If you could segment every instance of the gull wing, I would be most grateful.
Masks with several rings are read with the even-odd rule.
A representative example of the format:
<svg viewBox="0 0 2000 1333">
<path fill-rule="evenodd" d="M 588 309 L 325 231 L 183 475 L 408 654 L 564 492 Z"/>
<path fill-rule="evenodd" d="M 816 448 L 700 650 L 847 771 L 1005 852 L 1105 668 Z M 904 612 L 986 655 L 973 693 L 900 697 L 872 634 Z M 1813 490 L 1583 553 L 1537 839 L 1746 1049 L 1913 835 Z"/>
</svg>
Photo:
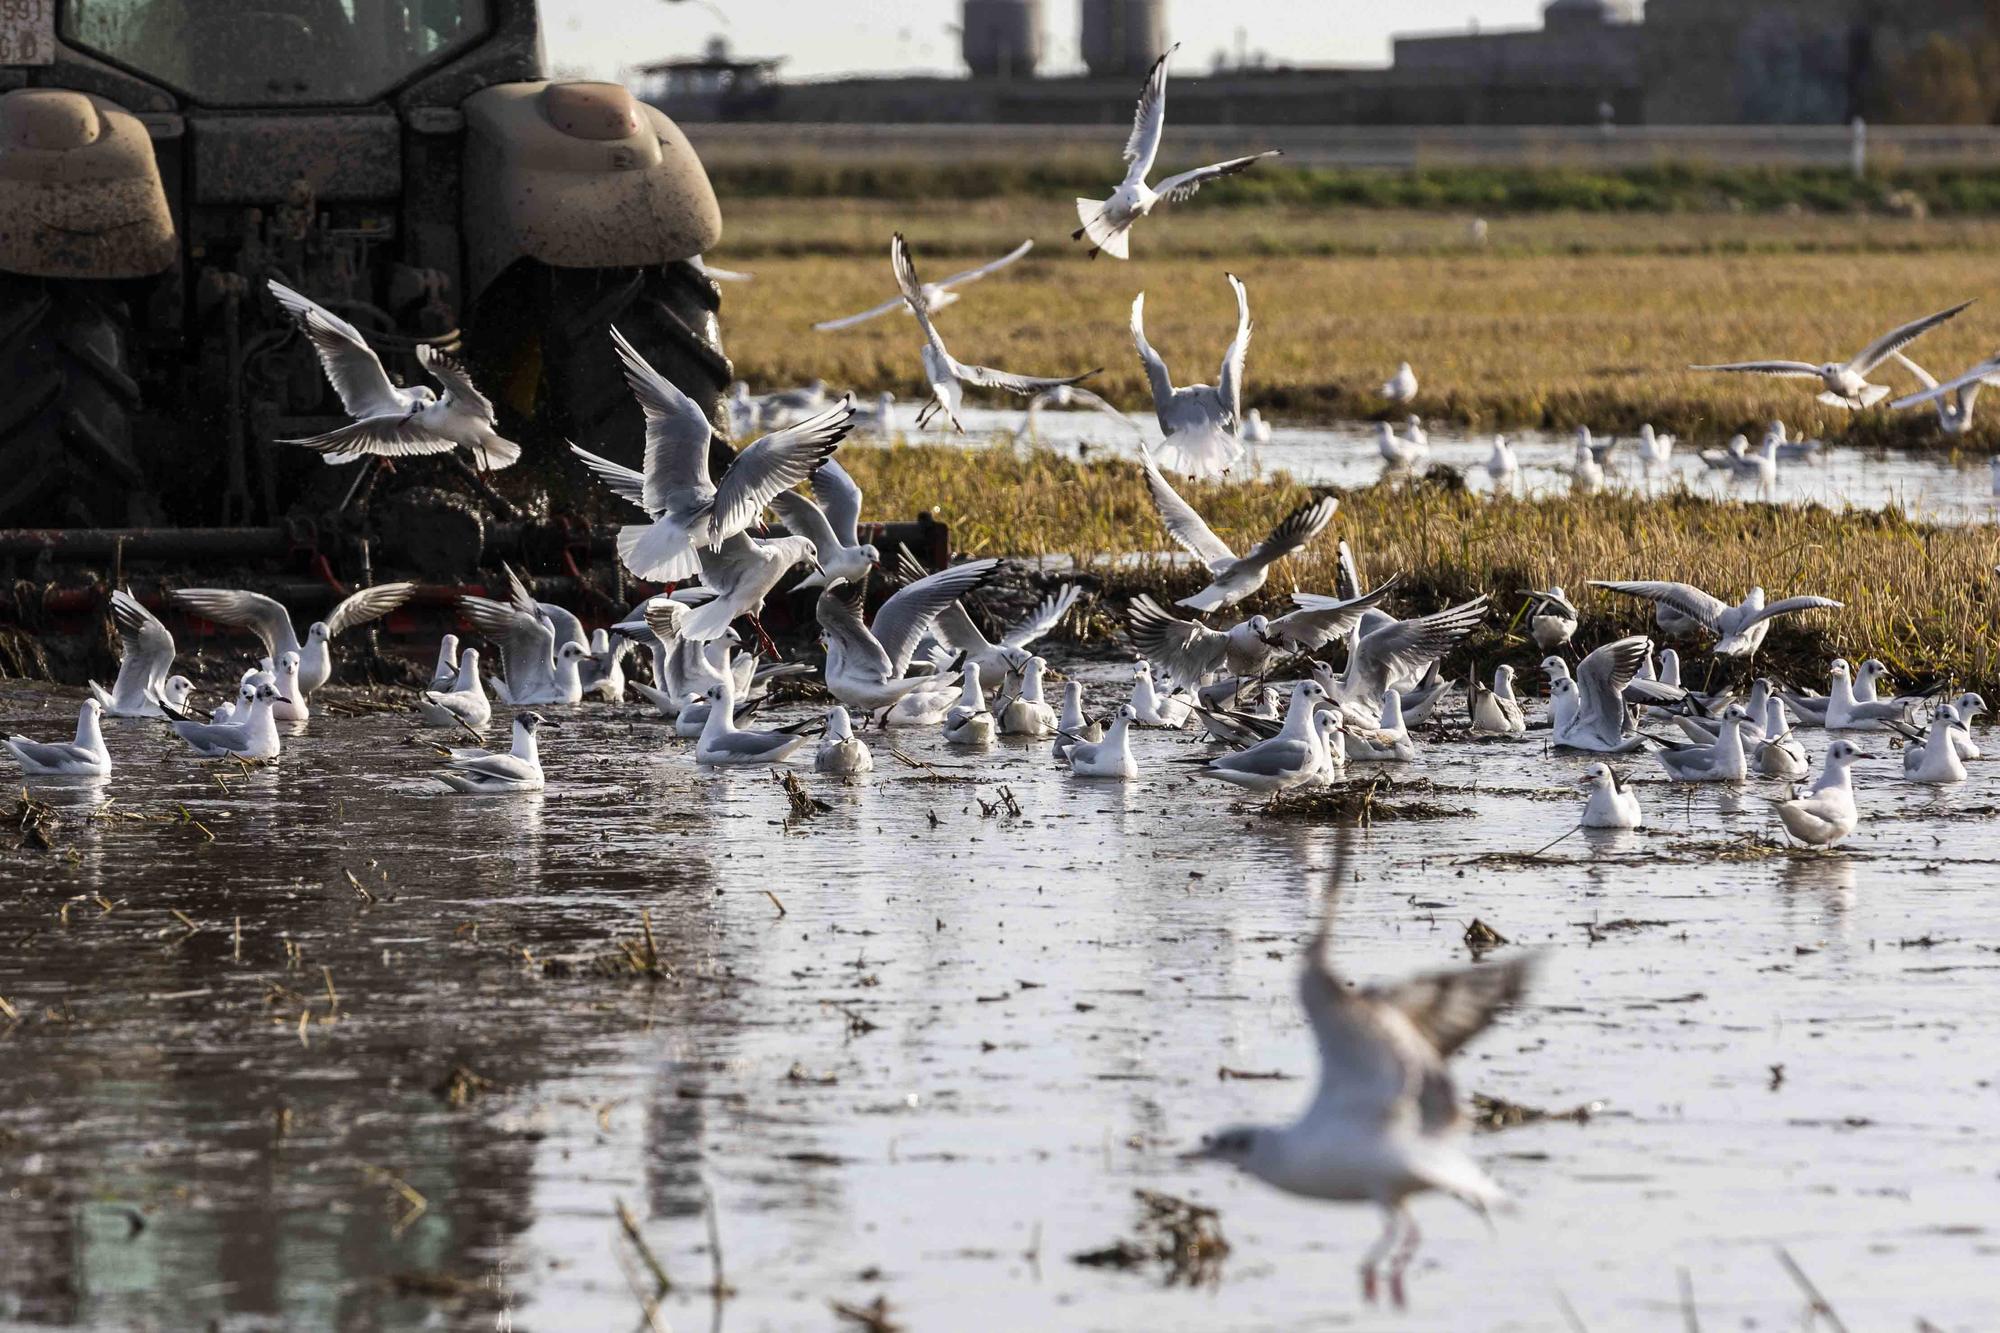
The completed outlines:
<svg viewBox="0 0 2000 1333">
<path fill-rule="evenodd" d="M 614 325 L 610 330 L 611 340 L 624 368 L 626 379 L 647 420 L 642 508 L 656 516 L 671 510 L 686 521 L 714 502 L 716 490 L 708 470 L 708 451 L 712 427 L 700 407 L 673 383 L 659 374 Z"/>
<path fill-rule="evenodd" d="M 1224 666 L 1229 643 L 1225 634 L 1173 615 L 1147 594 L 1139 594 L 1128 604 L 1126 615 L 1130 636 L 1139 653 L 1178 681 L 1196 681 Z"/>
<path fill-rule="evenodd" d="M 1662 581 L 1637 581 L 1621 582 L 1592 580 L 1590 586 L 1663 604 L 1683 615 L 1697 620 L 1710 629 L 1715 629 L 1721 616 L 1731 608 L 1719 599 L 1691 585 Z"/>
<path fill-rule="evenodd" d="M 569 448 L 604 485 L 619 497 L 642 509 L 646 509 L 647 484 L 645 474 L 588 451 L 571 442 Z"/>
<path fill-rule="evenodd" d="M 1927 332 L 1952 319 L 1974 302 L 1968 300 L 1950 308 L 1905 324 L 1881 336 L 1860 351 L 1847 365 L 1848 370 L 1865 375 L 1877 368 L 1880 364 Z"/>
<path fill-rule="evenodd" d="M 952 275 L 934 285 L 942 289 L 949 289 L 971 283 L 1007 267 L 1020 260 L 1033 249 L 1034 241 L 1030 239 L 1024 241 L 1009 253 L 987 263 Z"/>
<path fill-rule="evenodd" d="M 1363 992 L 1364 1000 L 1373 1004 L 1392 1029 L 1406 1025 L 1414 1037 L 1434 1053 L 1433 1061 L 1416 1063 L 1423 1075 L 1416 1092 L 1420 1129 L 1429 1135 L 1445 1133 L 1458 1125 L 1463 1115 L 1445 1060 L 1490 1025 L 1499 1012 L 1522 999 L 1538 961 L 1536 955 L 1524 955 L 1505 961 L 1428 974 Z"/>
<path fill-rule="evenodd" d="M 855 314 L 815 323 L 812 327 L 818 331 L 835 331 L 853 327 L 905 306 L 905 299 L 899 295 L 876 306 Z"/>
<path fill-rule="evenodd" d="M 1783 615 L 1818 609 L 1838 609 L 1844 606 L 1842 602 L 1820 596 L 1802 595 L 1782 599 L 1767 604 L 1737 627 L 1738 634 L 1756 624 Z"/>
<path fill-rule="evenodd" d="M 1995 376 L 1996 370 L 2000 370 L 2000 361 L 1989 361 L 1947 382 L 1939 383 L 1920 374 L 1926 381 L 1928 387 L 1919 392 L 1897 400 L 1890 404 L 1891 408 L 1899 410 L 1927 403 L 1954 393 L 1967 386 L 1980 384 Z M 1905 364 L 1915 371 L 1916 367 L 1905 358 Z"/>
<path fill-rule="evenodd" d="M 1211 181 L 1246 171 L 1263 159 L 1282 155 L 1281 150 L 1269 150 L 1262 152 L 1196 168 L 1165 179 L 1157 186 L 1157 193 L 1170 203 L 1182 202 L 1198 192 L 1201 186 Z"/>
<path fill-rule="evenodd" d="M 276 443 L 310 448 L 327 455 L 330 463 L 349 462 L 363 455 L 383 457 L 417 457 L 450 452 L 455 446 L 453 441 L 431 432 L 400 407 L 394 414 L 368 417 L 332 431 L 311 437 L 280 439 Z"/>
<path fill-rule="evenodd" d="M 957 600 L 975 590 L 989 578 L 1000 562 L 996 559 L 988 558 L 959 564 L 910 583 L 888 598 L 875 616 L 873 634 L 894 665 L 893 678 L 905 675 L 919 640 L 930 630 L 939 616 Z"/>
<path fill-rule="evenodd" d="M 820 463 L 829 457 L 852 428 L 854 415 L 851 395 L 846 395 L 832 408 L 762 438 L 737 454 L 714 493 L 712 522 L 717 533 L 732 533 L 750 525 L 775 496 L 805 481 Z"/>
<path fill-rule="evenodd" d="M 117 590 L 112 597 L 112 614 L 121 638 L 121 676 L 128 668 L 142 671 L 141 678 L 153 684 L 163 683 L 171 669 L 176 653 L 176 646 L 171 634 L 160 620 L 148 610 L 127 590 Z"/>
<path fill-rule="evenodd" d="M 271 279 L 267 284 L 274 298 L 298 321 L 314 347 L 325 374 L 350 417 L 363 418 L 405 413 L 410 405 L 388 377 L 380 361 L 358 330 L 350 323 L 283 284 Z"/>
<path fill-rule="evenodd" d="M 679 637 L 683 619 L 689 613 L 686 605 L 668 597 L 655 597 L 647 600 L 644 606 L 643 617 L 648 627 L 663 646 L 672 646 Z"/>
<path fill-rule="evenodd" d="M 1268 621 L 1270 632 L 1295 650 L 1312 651 L 1336 639 L 1345 638 L 1360 622 L 1366 611 L 1378 605 L 1396 585 L 1396 578 L 1392 578 L 1381 586 L 1363 596 L 1294 611 Z"/>
<path fill-rule="evenodd" d="M 1170 537 L 1204 563 L 1213 574 L 1236 562 L 1237 557 L 1214 533 L 1200 516 L 1171 486 L 1160 472 L 1149 450 L 1142 446 L 1140 451 L 1150 498 Z"/>
<path fill-rule="evenodd" d="M 1362 635 L 1353 649 L 1348 668 L 1348 687 L 1343 693 L 1373 703 L 1378 701 L 1391 680 L 1419 675 L 1470 633 L 1486 612 L 1484 597 L 1424 617 L 1390 622 Z"/>
<path fill-rule="evenodd" d="M 932 630 L 939 642 L 954 653 L 978 654 L 992 650 L 995 646 L 978 627 L 961 603 L 955 601 L 937 615 Z"/>
<path fill-rule="evenodd" d="M 828 641 L 828 654 L 830 662 L 837 653 L 848 662 L 858 665 L 865 662 L 884 682 L 897 675 L 892 659 L 876 635 L 868 630 L 862 616 L 864 590 L 861 585 L 843 583 L 824 589 L 816 602 L 815 617 Z"/>
<path fill-rule="evenodd" d="M 1893 354 L 1895 360 L 1914 376 L 1925 389 L 1934 390 L 1939 388 L 1939 381 L 1929 372 L 1899 351 Z M 1902 403 L 1896 403 L 1892 407 L 1900 407 Z"/>
<path fill-rule="evenodd" d="M 1348 543 L 1343 540 L 1337 544 L 1337 565 L 1336 594 L 1343 599 L 1350 599 L 1361 595 L 1362 582 L 1357 562 Z"/>
<path fill-rule="evenodd" d="M 903 299 L 916 317 L 928 343 L 947 366 L 956 366 L 931 320 L 928 299 L 914 267 L 914 262 L 907 242 L 901 233 L 897 231 L 892 238 L 892 265 Z"/>
<path fill-rule="evenodd" d="M 824 512 L 811 498 L 792 490 L 786 490 L 772 497 L 770 506 L 790 533 L 806 537 L 812 541 L 823 565 L 840 543 Z"/>
<path fill-rule="evenodd" d="M 1267 566 L 1304 545 L 1320 534 L 1330 522 L 1339 505 L 1336 497 L 1326 496 L 1301 505 L 1285 517 L 1268 535 L 1243 557 L 1240 565 L 1258 568 Z"/>
<path fill-rule="evenodd" d="M 175 591 L 172 595 L 177 602 L 214 623 L 251 629 L 262 642 L 268 655 L 274 659 L 284 652 L 297 652 L 301 647 L 288 613 L 282 605 L 270 597 L 249 591 L 209 588 L 189 588 Z"/>
<path fill-rule="evenodd" d="M 1123 158 L 1129 164 L 1126 181 L 1143 181 L 1152 171 L 1163 135 L 1168 61 L 1178 47 L 1178 42 L 1154 62 L 1136 106 L 1133 127 L 1123 151 Z"/>
<path fill-rule="evenodd" d="M 502 674 L 516 698 L 553 686 L 553 664 L 556 641 L 554 629 L 531 609 L 525 611 L 518 606 L 470 595 L 460 597 L 460 607 L 470 623 L 500 648 Z"/>
<path fill-rule="evenodd" d="M 378 619 L 406 603 L 414 593 L 416 585 L 410 582 L 393 582 L 361 590 L 342 600 L 324 619 L 329 639 L 337 637 L 347 630 Z"/>
<path fill-rule="evenodd" d="M 484 418 L 491 422 L 495 414 L 493 404 L 474 384 L 464 366 L 450 354 L 430 344 L 419 344 L 416 355 L 420 363 L 446 390 L 449 397 L 456 401 L 471 405 Z"/>
<path fill-rule="evenodd" d="M 475 777 L 506 781 L 531 781 L 536 775 L 536 767 L 510 753 L 483 753 L 477 757 L 452 757 L 446 761 L 453 768 Z"/>
<path fill-rule="evenodd" d="M 1031 614 L 1008 628 L 1002 636 L 1002 642 L 1007 646 L 1026 649 L 1060 624 L 1079 597 L 1081 589 L 1075 584 L 1064 584 L 1041 602 Z"/>
<path fill-rule="evenodd" d="M 1819 367 L 1807 363 L 1795 361 L 1771 360 L 1717 364 L 1690 365 L 1688 369 L 1697 371 L 1749 373 L 1780 377 L 1821 379 Z"/>
<path fill-rule="evenodd" d="M 1427 1070 L 1442 1072 L 1437 1055 L 1405 1027 L 1403 1031 L 1383 1021 L 1384 1012 L 1398 1012 L 1342 984 L 1325 961 L 1323 941 L 1317 941 L 1307 952 L 1299 983 L 1299 998 L 1314 1033 L 1321 1063 L 1320 1082 L 1304 1118 L 1312 1121 L 1361 1124 L 1374 1133 L 1386 1122 L 1405 1115 L 1407 1098 L 1423 1084 Z"/>
<path fill-rule="evenodd" d="M 863 497 L 859 487 L 834 457 L 827 457 L 812 473 L 810 484 L 814 496 L 835 533 L 844 545 L 859 545 L 858 533 Z"/>
<path fill-rule="evenodd" d="M 1644 636 L 1632 636 L 1600 647 L 1588 654 L 1577 667 L 1575 679 L 1579 694 L 1577 724 L 1602 735 L 1617 736 L 1624 731 L 1624 690 L 1633 682 L 1652 649 L 1651 641 Z"/>
<path fill-rule="evenodd" d="M 1101 367 L 1072 376 L 1027 376 L 979 365 L 959 363 L 954 360 L 952 366 L 958 379 L 966 384 L 1010 392 L 1019 396 L 1029 396 L 1046 389 L 1076 384 L 1098 373 Z"/>
<path fill-rule="evenodd" d="M 1531 599 L 1531 608 L 1552 607 L 1571 619 L 1579 619 L 1579 613 L 1573 604 L 1564 597 L 1558 596 L 1551 590 L 1519 589 L 1516 593 Z"/>
<path fill-rule="evenodd" d="M 1135 297 L 1131 310 L 1130 327 L 1137 352 L 1144 368 L 1153 397 L 1156 414 L 1161 420 L 1162 430 L 1166 429 L 1165 415 L 1172 401 L 1174 390 L 1168 368 L 1163 360 L 1151 346 L 1145 335 L 1143 321 L 1145 295 L 1143 291 Z"/>
<path fill-rule="evenodd" d="M 1229 414 L 1232 427 L 1242 420 L 1241 398 L 1246 356 L 1252 333 L 1252 325 L 1245 286 L 1234 273 L 1226 275 L 1236 297 L 1239 315 L 1236 335 L 1225 352 L 1218 375 L 1216 388 Z"/>
</svg>

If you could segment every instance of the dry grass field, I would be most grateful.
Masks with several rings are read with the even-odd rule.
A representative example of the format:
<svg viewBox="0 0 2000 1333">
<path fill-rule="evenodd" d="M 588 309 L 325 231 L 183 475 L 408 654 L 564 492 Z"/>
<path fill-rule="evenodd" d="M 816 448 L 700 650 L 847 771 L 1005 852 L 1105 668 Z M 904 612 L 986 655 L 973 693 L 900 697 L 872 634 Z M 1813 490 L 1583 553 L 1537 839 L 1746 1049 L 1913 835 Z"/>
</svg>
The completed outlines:
<svg viewBox="0 0 2000 1333">
<path fill-rule="evenodd" d="M 1811 592 L 1841 599 L 1844 609 L 1777 621 L 1766 648 L 1770 665 L 1810 681 L 1835 654 L 1881 657 L 1907 679 L 1942 673 L 2000 699 L 2000 533 L 1990 527 L 1940 528 L 1914 523 L 1897 514 L 1836 513 L 1820 508 L 1721 503 L 1689 496 L 1650 499 L 1609 493 L 1584 499 L 1498 500 L 1435 484 L 1384 484 L 1346 494 L 1328 536 L 1277 568 L 1268 586 L 1241 611 L 1284 609 L 1292 590 L 1332 591 L 1335 540 L 1349 540 L 1371 580 L 1402 572 L 1407 614 L 1488 592 L 1496 595 L 1495 630 L 1519 607 L 1513 589 L 1561 584 L 1575 596 L 1586 618 L 1578 642 L 1594 645 L 1626 632 L 1653 633 L 1649 607 L 1586 589 L 1588 579 L 1675 578 L 1733 598 L 1743 595 L 1754 570 L 1772 597 Z M 1110 601 L 1145 587 L 1185 595 L 1201 581 L 1186 563 L 1157 558 L 1170 544 L 1152 511 L 1136 463 L 1116 459 L 1080 464 L 1045 451 L 963 450 L 934 444 L 843 450 L 842 459 L 867 494 L 870 513 L 905 514 L 932 507 L 952 528 L 955 546 L 971 555 L 1062 556 L 1101 581 Z M 1310 492 L 1282 477 L 1262 482 L 1182 483 L 1182 492 L 1236 549 L 1245 549 Z M 1488 636 L 1473 646 L 1483 662 L 1503 652 L 1521 662 L 1539 660 L 1529 645 Z"/>
<path fill-rule="evenodd" d="M 1257 328 L 1249 359 L 1248 402 L 1279 418 L 1316 419 L 1373 415 L 1373 388 L 1406 358 L 1424 383 L 1418 409 L 1429 417 L 1487 428 L 1588 425 L 1626 431 L 1646 420 L 1704 442 L 1779 416 L 1807 431 L 1878 443 L 1934 443 L 1931 419 L 1918 413 L 1849 415 L 1819 407 L 1804 383 L 1687 372 L 1689 362 L 1775 355 L 1816 360 L 1848 355 L 1886 327 L 1973 296 L 1986 301 L 1913 349 L 1930 370 L 1955 373 L 1999 349 L 2000 220 L 1808 214 L 1534 214 L 1493 218 L 1483 248 L 1469 238 L 1469 215 L 1273 207 L 1189 210 L 1141 224 L 1131 262 L 1088 261 L 1066 235 L 1074 224 L 1067 199 L 1001 198 L 915 204 L 769 199 L 724 201 L 730 227 L 715 262 L 755 271 L 755 281 L 726 288 L 725 329 L 739 372 L 758 388 L 822 378 L 837 386 L 914 393 L 920 386 L 914 326 L 900 314 L 840 333 L 814 333 L 812 321 L 861 309 L 892 295 L 887 239 L 899 227 L 909 236 L 923 276 L 935 279 L 1033 236 L 1038 248 L 1023 264 L 976 287 L 939 321 L 959 357 L 1033 374 L 1104 368 L 1093 384 L 1123 406 L 1142 403 L 1142 381 L 1126 328 L 1133 294 L 1147 290 L 1148 335 L 1183 382 L 1211 379 L 1234 320 L 1225 270 L 1246 281 Z M 1982 430 L 1972 444 L 2000 443 Z"/>
</svg>

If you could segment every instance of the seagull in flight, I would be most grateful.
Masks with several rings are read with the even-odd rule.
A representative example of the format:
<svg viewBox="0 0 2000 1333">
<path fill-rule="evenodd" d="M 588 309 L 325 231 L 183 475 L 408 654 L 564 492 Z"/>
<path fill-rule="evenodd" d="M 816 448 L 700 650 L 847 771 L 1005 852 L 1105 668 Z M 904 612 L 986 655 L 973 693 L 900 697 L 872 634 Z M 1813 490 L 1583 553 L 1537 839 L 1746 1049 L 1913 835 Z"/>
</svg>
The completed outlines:
<svg viewBox="0 0 2000 1333">
<path fill-rule="evenodd" d="M 1404 1276 L 1421 1242 L 1408 1199 L 1427 1190 L 1447 1194 L 1484 1215 L 1504 1194 L 1464 1150 L 1466 1120 L 1448 1060 L 1526 993 L 1537 959 L 1532 955 L 1425 974 L 1389 984 L 1352 987 L 1335 972 L 1329 957 L 1333 890 L 1329 888 L 1329 907 L 1303 957 L 1298 995 L 1317 1042 L 1321 1078 L 1310 1103 L 1291 1125 L 1236 1125 L 1209 1136 L 1183 1160 L 1224 1161 L 1287 1193 L 1335 1202 L 1374 1203 L 1385 1212 L 1385 1229 L 1360 1264 L 1363 1299 L 1375 1303 L 1385 1262 L 1389 1298 L 1399 1308 L 1405 1304 Z"/>
<path fill-rule="evenodd" d="M 1092 259 L 1102 252 L 1120 260 L 1129 258 L 1129 232 L 1137 220 L 1150 214 L 1161 202 L 1180 203 L 1194 194 L 1208 181 L 1243 172 L 1265 158 L 1281 155 L 1277 149 L 1196 168 L 1162 180 L 1157 188 L 1147 185 L 1163 138 L 1168 60 L 1178 48 L 1178 43 L 1159 57 L 1150 71 L 1136 109 L 1134 125 L 1122 154 L 1129 167 L 1125 178 L 1107 200 L 1075 199 L 1080 225 L 1070 239 L 1090 238 Z"/>
<path fill-rule="evenodd" d="M 617 542 L 620 558 L 637 579 L 673 583 L 694 577 L 700 566 L 698 550 L 719 551 L 725 542 L 756 524 L 774 497 L 800 484 L 830 456 L 853 427 L 851 395 L 825 410 L 765 436 L 740 451 L 717 482 L 710 469 L 711 424 L 701 407 L 650 365 L 615 326 L 609 331 L 629 384 L 647 419 L 644 470 L 637 472 L 573 444 L 570 449 L 609 489 L 648 512 L 651 524 L 621 527 Z"/>
<path fill-rule="evenodd" d="M 1920 392 L 1898 399 L 1891 404 L 1892 409 L 1900 410 L 1929 403 L 1935 403 L 1941 427 L 1947 435 L 1960 436 L 1969 432 L 1972 426 L 1976 401 L 1982 388 L 1988 384 L 2000 385 L 2000 353 L 1946 384 L 1942 384 L 1926 370 L 1899 352 L 1896 359 L 1925 386 Z"/>
<path fill-rule="evenodd" d="M 1838 609 L 1844 604 L 1832 599 L 1811 595 L 1791 597 L 1768 603 L 1763 587 L 1752 587 L 1743 602 L 1733 606 L 1689 584 L 1658 581 L 1613 582 L 1592 581 L 1590 586 L 1653 601 L 1657 606 L 1656 617 L 1664 633 L 1682 632 L 1697 626 L 1718 636 L 1713 652 L 1720 657 L 1755 656 L 1769 630 L 1771 620 L 1779 616 L 1817 609 Z"/>
<path fill-rule="evenodd" d="M 859 582 L 881 562 L 878 547 L 859 541 L 859 522 L 863 499 L 862 491 L 835 459 L 828 457 L 811 473 L 812 498 L 788 489 L 773 496 L 770 506 L 790 533 L 812 540 L 818 569 L 800 580 L 796 588 L 817 587 L 840 581 Z"/>
<path fill-rule="evenodd" d="M 419 363 L 443 388 L 442 395 L 428 386 L 401 389 L 390 380 L 376 354 L 353 325 L 288 287 L 272 279 L 268 284 L 273 296 L 298 322 L 314 346 L 325 373 L 353 421 L 350 425 L 313 437 L 279 441 L 319 450 L 328 464 L 343 464 L 366 456 L 401 457 L 437 454 L 464 447 L 484 471 L 505 468 L 520 459 L 520 446 L 498 434 L 493 404 L 480 392 L 458 360 L 433 345 L 422 344 L 415 350 Z"/>
<path fill-rule="evenodd" d="M 1166 364 L 1148 342 L 1144 328 L 1144 291 L 1135 296 L 1131 311 L 1131 332 L 1152 392 L 1156 415 L 1165 437 L 1155 452 L 1168 467 L 1192 477 L 1212 477 L 1224 473 L 1243 455 L 1241 403 L 1245 360 L 1252 329 L 1246 290 L 1234 273 L 1226 275 L 1237 301 L 1238 319 L 1235 335 L 1225 350 L 1214 386 L 1203 384 L 1175 387 Z"/>
<path fill-rule="evenodd" d="M 210 622 L 252 630 L 274 663 L 287 652 L 299 654 L 298 688 L 308 696 L 328 682 L 332 672 L 330 642 L 345 632 L 376 620 L 402 606 L 416 592 L 414 582 L 394 582 L 363 589 L 343 599 L 321 620 L 312 622 L 302 643 L 287 608 L 268 596 L 249 591 L 215 588 L 191 588 L 176 590 L 172 595 L 176 601 Z"/>
<path fill-rule="evenodd" d="M 936 282 L 922 284 L 920 289 L 927 310 L 934 314 L 961 299 L 957 289 L 1011 266 L 1027 255 L 1033 249 L 1034 241 L 1030 238 L 1008 253 L 983 265 L 957 273 Z M 888 301 L 859 313 L 814 324 L 813 329 L 820 331 L 834 331 L 853 327 L 910 305 L 900 293 Z"/>
<path fill-rule="evenodd" d="M 959 434 L 965 433 L 958 417 L 964 385 L 1001 390 L 1025 397 L 1062 385 L 1072 385 L 1099 372 L 1095 369 L 1070 377 L 1031 377 L 960 362 L 951 356 L 931 318 L 931 309 L 923 285 L 917 275 L 906 240 L 900 232 L 892 238 L 892 264 L 904 300 L 916 318 L 926 340 L 921 355 L 932 398 L 919 413 L 916 424 L 920 431 L 940 410 Z"/>
<path fill-rule="evenodd" d="M 1231 550 L 1165 479 L 1148 449 L 1140 448 L 1150 498 L 1170 537 L 1204 563 L 1212 577 L 1209 585 L 1175 604 L 1208 613 L 1234 604 L 1261 588 L 1267 579 L 1269 566 L 1317 537 L 1331 521 L 1339 501 L 1330 495 L 1305 502 L 1285 517 L 1266 538 L 1241 557 Z"/>
<path fill-rule="evenodd" d="M 889 707 L 911 692 L 935 688 L 939 682 L 933 675 L 908 675 L 919 642 L 945 610 L 987 581 L 998 567 L 997 559 L 988 558 L 959 564 L 911 582 L 884 601 L 870 627 L 863 620 L 863 587 L 853 583 L 826 588 L 817 600 L 816 615 L 827 650 L 824 678 L 827 688 L 841 704 L 872 711 Z"/>
<path fill-rule="evenodd" d="M 1849 360 L 1816 365 L 1797 361 L 1772 360 L 1690 366 L 1691 370 L 1748 373 L 1791 378 L 1818 379 L 1824 387 L 1817 400 L 1827 405 L 1857 410 L 1872 406 L 1890 395 L 1888 387 L 1869 383 L 1866 377 L 1886 361 L 1927 332 L 1952 319 L 1972 303 L 1968 301 L 1901 326 L 1876 339 Z"/>
</svg>

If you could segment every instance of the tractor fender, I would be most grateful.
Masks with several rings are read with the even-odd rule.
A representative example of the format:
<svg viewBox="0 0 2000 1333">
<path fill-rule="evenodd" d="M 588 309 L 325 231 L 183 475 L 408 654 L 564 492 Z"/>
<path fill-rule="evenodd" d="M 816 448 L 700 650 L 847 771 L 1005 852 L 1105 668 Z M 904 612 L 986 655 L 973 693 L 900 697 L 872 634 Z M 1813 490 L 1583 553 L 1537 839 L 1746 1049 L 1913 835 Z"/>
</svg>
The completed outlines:
<svg viewBox="0 0 2000 1333">
<path fill-rule="evenodd" d="M 464 200 L 470 300 L 507 266 L 524 256 L 556 268 L 644 267 L 690 259 L 721 239 L 721 212 L 705 170 L 681 130 L 658 109 L 635 99 L 626 87 L 613 83 L 532 81 L 495 85 L 472 95 L 462 104 L 466 122 Z"/>
<path fill-rule="evenodd" d="M 152 276 L 170 267 L 178 256 L 175 228 L 148 132 L 133 114 L 105 98 L 61 88 L 22 88 L 0 95 L 0 271 L 49 278 L 125 279 Z"/>
</svg>

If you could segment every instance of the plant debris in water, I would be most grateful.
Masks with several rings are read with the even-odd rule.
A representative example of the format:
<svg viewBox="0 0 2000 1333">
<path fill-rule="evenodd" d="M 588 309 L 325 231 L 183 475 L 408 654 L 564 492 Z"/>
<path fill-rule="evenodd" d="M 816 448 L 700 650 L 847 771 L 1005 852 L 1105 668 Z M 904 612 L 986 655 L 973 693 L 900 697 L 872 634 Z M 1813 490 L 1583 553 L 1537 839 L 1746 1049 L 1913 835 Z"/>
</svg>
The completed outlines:
<svg viewBox="0 0 2000 1333">
<path fill-rule="evenodd" d="M 28 850 L 48 851 L 54 848 L 53 834 L 58 825 L 52 805 L 32 798 L 24 788 L 19 797 L 6 814 L 6 825 L 14 836 L 13 851 Z"/>
<path fill-rule="evenodd" d="M 1163 1193 L 1142 1189 L 1134 1191 L 1141 1207 L 1134 1238 L 1122 1238 L 1103 1248 L 1072 1254 L 1071 1261 L 1083 1266 L 1129 1270 L 1155 1263 L 1160 1266 L 1165 1286 L 1213 1285 L 1219 1281 L 1221 1266 L 1231 1249 L 1222 1234 L 1217 1210 Z"/>
<path fill-rule="evenodd" d="M 1475 917 L 1464 932 L 1463 940 L 1468 949 L 1476 955 L 1495 948 L 1509 944 L 1510 940 L 1495 930 L 1481 919 Z"/>
<path fill-rule="evenodd" d="M 1528 1124 L 1551 1121 L 1564 1121 L 1585 1125 L 1602 1109 L 1603 1103 L 1595 1101 L 1581 1104 L 1564 1111 L 1552 1111 L 1515 1102 L 1481 1093 L 1474 1093 L 1471 1098 L 1473 1126 L 1486 1131 L 1496 1131 Z"/>
<path fill-rule="evenodd" d="M 1435 791 L 1428 779 L 1399 783 L 1385 774 L 1366 779 L 1283 793 L 1264 806 L 1264 813 L 1275 818 L 1354 824 L 1365 827 L 1377 822 L 1455 818 L 1469 816 L 1472 811 L 1423 799 L 1418 794 Z M 1397 794 L 1394 801 L 1382 799 L 1384 791 Z"/>
</svg>

